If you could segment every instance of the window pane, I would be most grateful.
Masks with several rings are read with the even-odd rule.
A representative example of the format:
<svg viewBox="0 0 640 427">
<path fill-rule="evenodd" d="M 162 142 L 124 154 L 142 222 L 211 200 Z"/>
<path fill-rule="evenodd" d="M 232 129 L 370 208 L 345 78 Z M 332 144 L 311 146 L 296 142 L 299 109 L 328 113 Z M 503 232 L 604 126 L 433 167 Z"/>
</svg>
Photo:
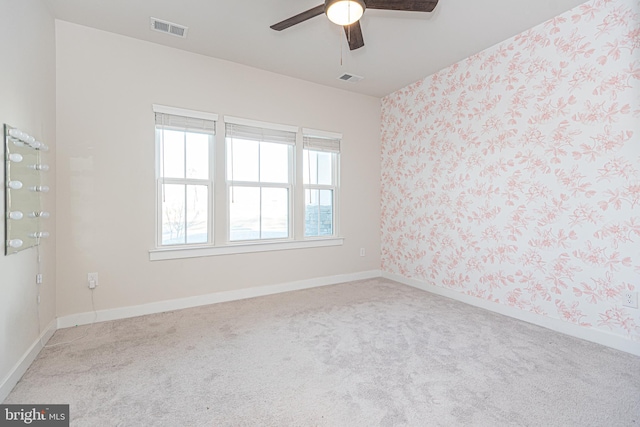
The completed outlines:
<svg viewBox="0 0 640 427">
<path fill-rule="evenodd" d="M 259 179 L 259 142 L 255 141 L 234 139 L 228 139 L 227 150 L 227 179 L 237 181 L 250 181 L 257 182 Z"/>
<path fill-rule="evenodd" d="M 328 152 L 317 152 L 317 183 L 321 185 L 332 185 L 332 158 L 333 154 Z"/>
<path fill-rule="evenodd" d="M 163 184 L 162 205 L 162 245 L 182 244 L 185 243 L 185 185 Z"/>
<path fill-rule="evenodd" d="M 307 189 L 305 192 L 305 236 L 329 236 L 333 235 L 333 190 L 327 190 Z"/>
<path fill-rule="evenodd" d="M 276 238 L 288 238 L 288 190 L 283 188 L 262 188 L 262 212 L 261 223 L 262 229 L 261 238 L 265 239 Z"/>
<path fill-rule="evenodd" d="M 186 216 L 187 220 L 186 243 L 206 243 L 208 240 L 208 190 L 207 186 L 201 185 L 187 185 L 187 202 Z"/>
<path fill-rule="evenodd" d="M 305 212 L 305 236 L 318 236 L 319 232 L 318 226 L 319 224 L 319 190 L 315 190 L 307 189 L 305 192 L 305 203 L 306 207 Z"/>
<path fill-rule="evenodd" d="M 186 151 L 187 157 L 187 164 L 186 177 L 188 178 L 201 179 L 209 179 L 209 143 L 212 136 L 202 133 L 187 132 L 186 135 L 186 141 L 187 147 Z"/>
<path fill-rule="evenodd" d="M 317 152 L 310 150 L 304 150 L 303 159 L 303 176 L 304 184 L 317 184 Z"/>
<path fill-rule="evenodd" d="M 231 241 L 260 239 L 260 187 L 245 187 L 231 186 L 229 196 L 230 236 Z"/>
<path fill-rule="evenodd" d="M 303 160 L 304 160 L 303 168 L 304 180 L 304 184 L 319 185 L 333 185 L 333 179 L 332 162 L 334 154 L 329 152 L 325 152 L 309 150 L 304 150 Z"/>
<path fill-rule="evenodd" d="M 289 183 L 289 146 L 284 144 L 262 142 L 260 145 L 260 182 L 283 183 Z"/>
<path fill-rule="evenodd" d="M 164 177 L 173 178 L 185 178 L 184 161 L 185 161 L 184 152 L 184 141 L 185 133 L 180 131 L 165 130 L 163 131 L 164 138 L 163 142 L 164 146 L 164 152 L 162 156 L 161 161 L 163 164 Z"/>
<path fill-rule="evenodd" d="M 319 236 L 328 236 L 333 235 L 333 190 L 320 190 L 319 219 Z"/>
</svg>

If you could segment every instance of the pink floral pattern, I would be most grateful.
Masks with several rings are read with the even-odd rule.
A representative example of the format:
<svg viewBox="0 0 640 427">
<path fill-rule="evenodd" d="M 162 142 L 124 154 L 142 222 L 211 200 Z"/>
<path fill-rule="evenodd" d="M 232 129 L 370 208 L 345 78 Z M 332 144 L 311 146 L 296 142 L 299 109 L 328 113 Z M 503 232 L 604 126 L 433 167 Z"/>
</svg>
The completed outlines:
<svg viewBox="0 0 640 427">
<path fill-rule="evenodd" d="M 640 0 L 592 0 L 547 22 L 385 97 L 382 102 L 382 270 L 582 326 L 600 329 L 640 342 L 640 311 L 622 306 L 621 293 L 640 289 Z"/>
</svg>

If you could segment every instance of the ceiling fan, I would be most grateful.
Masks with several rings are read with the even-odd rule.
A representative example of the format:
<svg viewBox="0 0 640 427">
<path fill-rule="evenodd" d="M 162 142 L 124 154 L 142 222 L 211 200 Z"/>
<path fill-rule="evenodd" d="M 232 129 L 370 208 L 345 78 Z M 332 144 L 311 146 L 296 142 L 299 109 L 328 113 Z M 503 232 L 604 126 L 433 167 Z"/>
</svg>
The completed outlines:
<svg viewBox="0 0 640 427">
<path fill-rule="evenodd" d="M 330 20 L 335 23 L 343 26 L 348 40 L 350 50 L 354 50 L 364 46 L 364 41 L 359 20 L 362 16 L 366 8 L 373 9 L 406 11 L 421 12 L 431 12 L 436 7 L 438 0 L 330 0 L 326 0 L 324 4 L 320 5 L 271 26 L 273 30 L 280 31 L 322 14 L 325 13 Z"/>
</svg>

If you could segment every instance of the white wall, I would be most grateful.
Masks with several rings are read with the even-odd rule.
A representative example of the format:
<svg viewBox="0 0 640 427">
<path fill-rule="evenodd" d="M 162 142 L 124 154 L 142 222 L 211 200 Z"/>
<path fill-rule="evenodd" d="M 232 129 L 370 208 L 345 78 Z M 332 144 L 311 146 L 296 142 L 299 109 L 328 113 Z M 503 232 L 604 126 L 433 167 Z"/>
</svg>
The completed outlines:
<svg viewBox="0 0 640 427">
<path fill-rule="evenodd" d="M 87 272 L 100 273 L 100 284 L 95 293 L 96 310 L 108 309 L 259 286 L 379 269 L 380 108 L 379 99 L 337 90 L 220 60 L 210 58 L 61 21 L 56 21 L 57 44 L 58 214 L 58 268 L 57 315 L 62 316 L 91 311 L 91 297 L 86 285 Z M 148 252 L 154 245 L 154 124 L 151 106 L 155 103 L 276 123 L 288 124 L 343 133 L 342 176 L 342 233 L 346 238 L 344 246 L 150 262 Z M 367 257 L 359 257 L 359 247 L 366 247 Z"/>
<path fill-rule="evenodd" d="M 0 126 L 4 123 L 22 129 L 52 147 L 45 160 L 54 168 L 46 175 L 47 183 L 54 190 L 45 197 L 45 208 L 53 213 L 55 206 L 55 62 L 54 21 L 47 8 L 39 1 L 0 0 L 0 50 L 3 60 L 0 69 Z M 4 226 L 5 211 L 4 206 L 4 140 L 2 143 L 0 169 L 0 243 L 0 402 L 19 377 L 11 376 L 15 368 L 39 336 L 38 309 L 40 313 L 40 329 L 44 330 L 55 318 L 55 232 L 43 245 L 41 251 L 43 266 L 44 282 L 40 289 L 41 305 L 37 304 L 38 287 L 35 282 L 37 267 L 36 249 L 29 249 L 14 255 L 4 256 L 5 231 Z M 53 231 L 55 224 L 55 214 L 49 220 L 49 229 Z"/>
</svg>

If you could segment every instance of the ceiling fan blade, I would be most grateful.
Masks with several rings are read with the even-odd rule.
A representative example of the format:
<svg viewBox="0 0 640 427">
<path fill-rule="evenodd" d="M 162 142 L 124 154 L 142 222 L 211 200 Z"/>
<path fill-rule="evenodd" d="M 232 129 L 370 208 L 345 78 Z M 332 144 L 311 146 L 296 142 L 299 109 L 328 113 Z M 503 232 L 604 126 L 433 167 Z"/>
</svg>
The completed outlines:
<svg viewBox="0 0 640 427">
<path fill-rule="evenodd" d="M 365 0 L 366 8 L 371 9 L 397 10 L 402 11 L 429 12 L 433 11 L 439 0 L 426 1 L 414 0 Z"/>
<path fill-rule="evenodd" d="M 359 21 L 356 22 L 348 26 L 343 27 L 348 41 L 350 50 L 355 50 L 360 48 L 364 46 L 363 34 L 361 28 Z"/>
<path fill-rule="evenodd" d="M 324 12 L 325 5 L 323 4 L 308 10 L 285 20 L 270 26 L 270 28 L 277 31 L 281 31 L 292 26 L 300 23 L 319 15 L 323 14 Z"/>
</svg>

